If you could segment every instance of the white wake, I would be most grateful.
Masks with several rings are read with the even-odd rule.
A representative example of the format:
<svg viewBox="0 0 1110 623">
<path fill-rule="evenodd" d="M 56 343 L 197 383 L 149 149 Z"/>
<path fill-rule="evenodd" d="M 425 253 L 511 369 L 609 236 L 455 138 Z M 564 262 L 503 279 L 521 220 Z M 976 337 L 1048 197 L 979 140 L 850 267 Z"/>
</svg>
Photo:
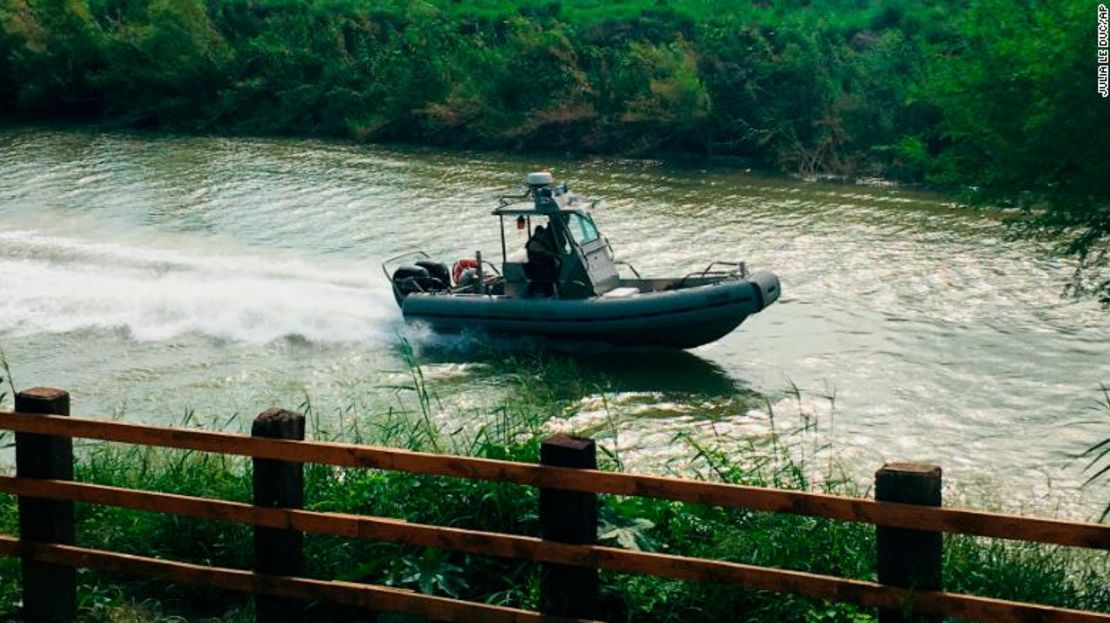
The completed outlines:
<svg viewBox="0 0 1110 623">
<path fill-rule="evenodd" d="M 124 330 L 137 341 L 164 340 L 192 332 L 225 340 L 261 343 L 293 336 L 320 343 L 384 340 L 396 334 L 401 321 L 387 285 L 375 262 L 325 259 L 285 250 L 243 248 L 206 239 L 166 237 L 103 241 L 91 237 L 25 230 L 0 232 L 0 334 L 62 333 L 90 329 Z"/>
</svg>

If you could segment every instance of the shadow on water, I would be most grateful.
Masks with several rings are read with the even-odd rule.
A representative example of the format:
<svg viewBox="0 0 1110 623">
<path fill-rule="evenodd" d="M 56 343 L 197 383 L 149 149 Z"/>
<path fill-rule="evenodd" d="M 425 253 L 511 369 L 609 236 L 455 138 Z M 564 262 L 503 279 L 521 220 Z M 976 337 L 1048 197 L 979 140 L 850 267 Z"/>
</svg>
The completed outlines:
<svg viewBox="0 0 1110 623">
<path fill-rule="evenodd" d="M 421 364 L 477 364 L 472 378 L 495 382 L 509 375 L 531 375 L 557 389 L 560 398 L 577 399 L 600 392 L 621 394 L 640 393 L 666 394 L 676 398 L 687 397 L 693 400 L 732 398 L 742 395 L 757 396 L 743 381 L 733 378 L 719 365 L 688 351 L 653 349 L 583 349 L 579 352 L 566 348 L 551 349 L 549 345 L 521 339 L 491 341 L 473 338 L 422 341 L 417 359 Z"/>
<path fill-rule="evenodd" d="M 622 392 L 658 392 L 709 397 L 720 397 L 749 392 L 743 383 L 733 378 L 719 365 L 689 352 L 661 350 L 635 351 L 624 350 L 607 353 L 595 353 L 580 355 L 560 355 L 574 360 L 585 376 L 607 379 L 613 391 Z"/>
</svg>

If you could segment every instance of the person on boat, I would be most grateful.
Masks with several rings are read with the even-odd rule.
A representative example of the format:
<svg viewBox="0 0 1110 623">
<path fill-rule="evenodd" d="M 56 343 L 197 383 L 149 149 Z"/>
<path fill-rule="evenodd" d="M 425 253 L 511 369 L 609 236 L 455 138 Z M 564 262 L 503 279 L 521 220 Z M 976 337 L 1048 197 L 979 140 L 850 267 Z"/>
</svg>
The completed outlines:
<svg viewBox="0 0 1110 623">
<path fill-rule="evenodd" d="M 561 263 L 557 252 L 553 232 L 539 224 L 526 244 L 527 262 L 524 267 L 525 273 L 529 280 L 529 295 L 550 296 L 554 294 L 554 287 Z"/>
</svg>

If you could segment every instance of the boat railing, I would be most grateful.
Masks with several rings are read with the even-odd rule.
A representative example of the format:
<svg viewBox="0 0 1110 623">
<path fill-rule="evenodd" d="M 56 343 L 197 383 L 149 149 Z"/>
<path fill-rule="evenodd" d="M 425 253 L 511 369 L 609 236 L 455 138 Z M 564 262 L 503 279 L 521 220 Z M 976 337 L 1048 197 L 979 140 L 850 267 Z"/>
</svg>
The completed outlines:
<svg viewBox="0 0 1110 623">
<path fill-rule="evenodd" d="M 714 261 L 701 271 L 696 271 L 689 273 L 679 282 L 678 287 L 680 288 L 685 286 L 688 280 L 695 278 L 702 279 L 712 277 L 718 277 L 725 278 L 736 275 L 743 279 L 748 276 L 747 268 L 745 262 Z M 731 267 L 731 270 L 721 270 L 716 268 L 719 267 Z"/>
<path fill-rule="evenodd" d="M 631 270 L 638 280 L 642 280 L 642 277 L 638 271 L 631 263 L 624 261 L 617 260 L 613 260 L 613 265 L 620 265 L 627 266 Z"/>
<path fill-rule="evenodd" d="M 484 267 L 487 266 L 492 270 L 497 277 L 501 277 L 501 273 L 499 269 L 491 262 L 486 260 L 482 260 L 482 264 Z"/>
</svg>

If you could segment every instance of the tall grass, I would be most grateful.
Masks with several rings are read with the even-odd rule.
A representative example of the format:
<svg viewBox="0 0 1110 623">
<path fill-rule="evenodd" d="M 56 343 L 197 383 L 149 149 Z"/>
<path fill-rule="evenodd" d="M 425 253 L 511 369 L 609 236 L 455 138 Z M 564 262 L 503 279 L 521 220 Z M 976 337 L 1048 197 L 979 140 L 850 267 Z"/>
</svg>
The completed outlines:
<svg viewBox="0 0 1110 623">
<path fill-rule="evenodd" d="M 601 541 L 622 547 L 725 560 L 863 579 L 874 579 L 874 529 L 861 524 L 648 499 L 602 496 Z M 519 366 L 508 398 L 496 408 L 474 413 L 472 425 L 448 431 L 436 425 L 439 400 L 420 369 L 415 353 L 405 347 L 410 383 L 399 388 L 406 406 L 378 414 L 347 413 L 342 430 L 326 431 L 309 398 L 300 406 L 311 418 L 313 434 L 355 442 L 530 462 L 537 462 L 539 443 L 550 431 L 549 422 L 573 408 L 564 384 L 585 383 L 566 362 L 531 359 Z M 372 470 L 305 465 L 306 508 L 392 517 L 415 522 L 530 535 L 538 533 L 537 492 L 529 487 Z M 435 594 L 529 608 L 537 606 L 538 578 L 535 564 L 378 542 L 309 534 L 306 547 L 309 576 L 379 583 Z M 946 540 L 945 585 L 953 590 L 1110 612 L 1110 577 L 1106 557 L 1068 549 L 957 537 Z M 612 621 L 676 622 L 726 620 L 817 622 L 871 620 L 873 613 L 853 607 L 712 584 L 698 584 L 603 572 L 603 617 Z M 774 417 L 776 434 L 737 440 L 680 435 L 675 441 L 689 448 L 684 468 L 690 476 L 732 483 L 860 494 L 856 486 L 833 467 L 816 468 L 815 420 L 805 410 L 796 422 Z M 80 545 L 215 565 L 249 568 L 251 564 L 250 528 L 224 523 L 80 504 L 78 541 Z M 211 454 L 99 443 L 80 445 L 76 476 L 80 481 L 241 501 L 250 500 L 250 461 Z M 249 599 L 213 590 L 170 585 L 149 579 L 81 572 L 81 607 L 87 620 L 250 620 Z M 0 620 L 18 611 L 18 566 L 5 560 L 0 567 Z M 620 469 L 616 418 L 608 419 L 613 429 L 599 434 L 605 469 Z M 17 533 L 14 498 L 0 496 L 0 532 Z M 351 614 L 313 604 L 310 618 L 320 621 L 351 620 Z M 198 426 L 193 414 L 186 414 L 180 425 Z M 236 425 L 231 421 L 205 424 L 206 429 Z"/>
<path fill-rule="evenodd" d="M 1095 485 L 1099 483 L 1110 485 L 1110 436 L 1101 441 L 1092 445 L 1083 452 L 1079 458 L 1087 461 L 1084 471 L 1090 474 L 1083 486 Z M 1095 405 L 1097 411 L 1106 417 L 1099 423 L 1110 424 L 1110 388 L 1102 384 L 1100 400 Z M 1110 515 L 1110 502 L 1109 500 L 1100 517 L 1100 521 L 1105 521 Z"/>
</svg>

